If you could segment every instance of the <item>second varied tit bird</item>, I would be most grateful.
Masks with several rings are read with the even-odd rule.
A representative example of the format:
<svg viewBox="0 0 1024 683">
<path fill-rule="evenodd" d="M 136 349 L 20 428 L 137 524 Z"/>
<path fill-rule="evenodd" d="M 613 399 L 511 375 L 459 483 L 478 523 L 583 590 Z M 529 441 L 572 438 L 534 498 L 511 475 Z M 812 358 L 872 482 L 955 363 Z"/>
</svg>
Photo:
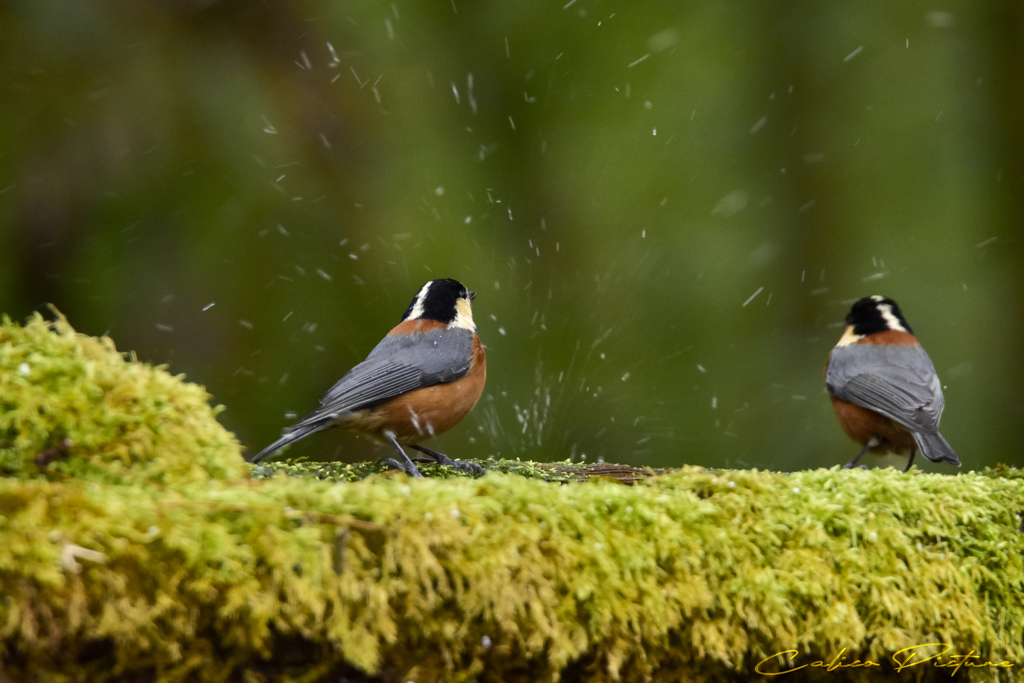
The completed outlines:
<svg viewBox="0 0 1024 683">
<path fill-rule="evenodd" d="M 905 471 L 911 468 L 917 449 L 930 461 L 961 465 L 957 455 L 938 431 L 944 402 L 940 381 L 930 358 L 918 342 L 896 303 L 888 298 L 873 296 L 857 300 L 846 319 L 847 327 L 838 343 L 831 352 L 825 367 L 825 381 L 834 411 L 845 433 L 864 447 L 843 469 L 852 468 L 866 452 L 910 454 Z"/>
<path fill-rule="evenodd" d="M 477 474 L 483 471 L 478 465 L 454 460 L 418 444 L 455 426 L 474 408 L 482 393 L 486 377 L 486 357 L 473 320 L 470 302 L 477 296 L 455 279 L 436 279 L 423 284 L 400 321 L 370 353 L 366 359 L 354 367 L 321 398 L 321 406 L 294 424 L 285 435 L 252 457 L 248 462 L 258 462 L 283 446 L 326 428 L 337 427 L 370 436 L 391 445 L 400 459 L 383 459 L 414 477 L 423 476 L 401 446 L 407 445 L 429 456 L 439 463 Z"/>
</svg>

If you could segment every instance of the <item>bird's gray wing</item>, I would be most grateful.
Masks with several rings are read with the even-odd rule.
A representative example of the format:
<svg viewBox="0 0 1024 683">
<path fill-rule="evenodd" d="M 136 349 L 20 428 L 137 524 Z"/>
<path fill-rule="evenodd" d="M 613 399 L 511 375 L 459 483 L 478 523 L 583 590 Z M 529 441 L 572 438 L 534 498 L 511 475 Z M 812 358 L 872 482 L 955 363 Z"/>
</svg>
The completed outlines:
<svg viewBox="0 0 1024 683">
<path fill-rule="evenodd" d="M 454 381 L 465 375 L 469 370 L 473 354 L 473 337 L 471 331 L 461 328 L 442 328 L 426 332 L 387 336 L 377 345 L 365 360 L 354 367 L 321 398 L 321 407 L 295 424 L 291 429 L 298 429 L 306 425 L 323 421 L 325 417 L 360 409 L 416 389 Z"/>
<path fill-rule="evenodd" d="M 834 349 L 826 375 L 826 383 L 829 393 L 843 400 L 875 411 L 898 422 L 913 432 L 934 433 L 938 431 L 944 400 L 940 383 L 931 360 L 920 346 L 902 346 L 852 345 Z"/>
</svg>

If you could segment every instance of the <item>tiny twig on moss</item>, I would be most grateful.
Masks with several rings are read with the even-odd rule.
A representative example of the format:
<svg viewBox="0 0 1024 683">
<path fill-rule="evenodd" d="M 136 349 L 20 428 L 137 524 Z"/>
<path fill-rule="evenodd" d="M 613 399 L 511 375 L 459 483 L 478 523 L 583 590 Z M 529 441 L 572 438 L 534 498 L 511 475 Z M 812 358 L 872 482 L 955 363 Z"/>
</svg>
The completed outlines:
<svg viewBox="0 0 1024 683">
<path fill-rule="evenodd" d="M 64 438 L 57 444 L 36 454 L 34 460 L 36 466 L 41 473 L 46 470 L 51 463 L 57 460 L 62 459 L 67 455 L 69 448 L 73 445 L 70 439 Z"/>
</svg>

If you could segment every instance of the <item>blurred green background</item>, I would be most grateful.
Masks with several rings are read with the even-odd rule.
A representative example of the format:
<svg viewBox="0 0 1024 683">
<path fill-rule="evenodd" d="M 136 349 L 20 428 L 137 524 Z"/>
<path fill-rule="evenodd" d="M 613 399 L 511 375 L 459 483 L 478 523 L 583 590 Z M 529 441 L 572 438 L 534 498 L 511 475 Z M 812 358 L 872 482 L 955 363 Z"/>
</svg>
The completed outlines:
<svg viewBox="0 0 1024 683">
<path fill-rule="evenodd" d="M 999 461 L 1018 464 L 1024 421 L 1022 353 L 1024 177 L 1024 5 L 1018 2 L 648 2 L 319 2 L 17 0 L 0 5 L 0 310 L 19 320 L 53 302 L 83 333 L 112 335 L 119 347 L 205 385 L 227 409 L 221 419 L 253 453 L 275 438 L 394 325 L 423 281 L 453 276 L 479 292 L 473 308 L 489 358 L 488 388 L 474 413 L 433 445 L 456 457 L 587 458 L 657 466 L 698 465 L 792 469 L 844 464 L 858 449 L 839 429 L 823 389 L 822 367 L 853 299 L 876 293 L 895 298 L 931 355 L 947 390 L 943 431 L 968 470 Z M 383 455 L 371 442 L 335 432 L 309 437 L 288 455 L 359 460 Z"/>
</svg>

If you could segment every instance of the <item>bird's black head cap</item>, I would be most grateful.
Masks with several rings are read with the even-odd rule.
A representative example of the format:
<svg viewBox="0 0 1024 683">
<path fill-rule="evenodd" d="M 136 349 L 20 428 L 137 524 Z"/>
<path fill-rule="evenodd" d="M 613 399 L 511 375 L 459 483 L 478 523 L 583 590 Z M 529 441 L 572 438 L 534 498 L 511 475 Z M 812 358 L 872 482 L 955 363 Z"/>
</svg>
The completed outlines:
<svg viewBox="0 0 1024 683">
<path fill-rule="evenodd" d="M 889 298 L 880 296 L 872 296 L 863 298 L 854 303 L 850 312 L 846 318 L 846 323 L 853 326 L 854 334 L 864 336 L 889 330 L 899 330 L 914 334 L 895 301 Z"/>
<path fill-rule="evenodd" d="M 477 294 L 469 290 L 461 283 L 454 279 L 446 278 L 442 279 L 431 280 L 421 287 L 403 315 L 402 320 L 413 319 L 428 319 L 450 324 L 454 321 L 458 312 L 456 305 L 461 298 L 471 301 Z"/>
</svg>

